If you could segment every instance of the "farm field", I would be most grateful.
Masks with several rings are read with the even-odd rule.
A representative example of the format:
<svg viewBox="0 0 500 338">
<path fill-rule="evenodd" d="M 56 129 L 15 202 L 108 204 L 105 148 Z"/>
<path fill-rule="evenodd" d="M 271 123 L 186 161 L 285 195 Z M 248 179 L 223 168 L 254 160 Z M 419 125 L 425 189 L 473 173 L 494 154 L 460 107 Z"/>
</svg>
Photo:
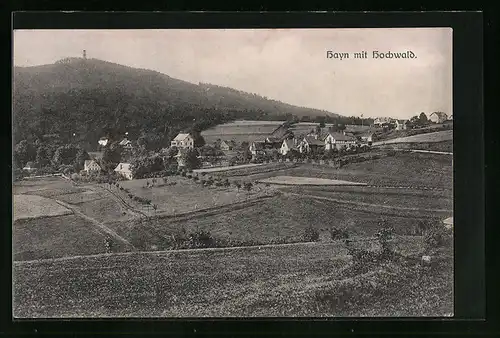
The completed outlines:
<svg viewBox="0 0 500 338">
<path fill-rule="evenodd" d="M 246 176 L 245 179 L 252 180 L 259 180 L 280 175 L 289 176 L 297 176 L 344 180 L 363 183 L 370 185 L 374 185 L 432 187 L 450 190 L 453 185 L 452 174 L 453 174 L 452 157 L 447 155 L 442 155 L 418 153 L 397 153 L 393 156 L 389 156 L 374 160 L 356 163 L 350 163 L 338 169 L 322 165 L 306 164 L 301 164 L 294 168 L 280 170 L 269 173 L 262 173 Z"/>
<path fill-rule="evenodd" d="M 388 144 L 403 143 L 418 143 L 423 142 L 427 143 L 436 142 L 448 141 L 453 139 L 453 130 L 444 130 L 446 131 L 441 131 L 421 134 L 410 136 L 397 138 L 376 142 L 373 143 L 373 146 Z"/>
<path fill-rule="evenodd" d="M 168 177 L 169 184 L 156 186 L 151 188 L 145 188 L 147 179 L 124 181 L 120 183 L 124 189 L 128 189 L 134 195 L 149 199 L 158 206 L 157 213 L 161 213 L 164 215 L 174 215 L 204 209 L 212 208 L 245 201 L 256 198 L 270 195 L 270 189 L 265 189 L 256 187 L 249 192 L 241 190 L 239 191 L 233 186 L 227 188 L 223 187 L 203 187 L 199 184 L 187 178 L 179 177 Z M 123 198 L 127 198 L 124 192 L 122 194 Z"/>
<path fill-rule="evenodd" d="M 289 176 L 277 176 L 261 180 L 258 182 L 265 183 L 275 184 L 282 185 L 300 185 L 313 186 L 317 185 L 322 186 L 331 186 L 362 185 L 366 185 L 365 183 L 353 182 L 338 180 L 326 179 L 309 177 Z"/>
<path fill-rule="evenodd" d="M 106 237 L 94 225 L 82 218 L 72 215 L 56 217 L 16 220 L 13 225 L 13 258 L 15 261 L 53 258 L 78 255 L 85 255 L 101 253 L 105 252 L 104 241 Z M 122 251 L 125 249 L 119 242 L 113 242 L 113 250 L 117 252 Z"/>
<path fill-rule="evenodd" d="M 234 121 L 229 123 L 219 125 L 203 131 L 201 133 L 207 143 L 212 143 L 219 139 L 223 139 L 233 140 L 238 143 L 245 142 L 250 142 L 258 140 L 262 140 L 269 136 L 278 127 L 286 121 Z"/>
<path fill-rule="evenodd" d="M 32 195 L 13 195 L 13 216 L 14 220 L 29 218 L 57 216 L 67 215 L 72 213 L 72 211 L 57 203 L 54 200 L 38 196 Z"/>
<path fill-rule="evenodd" d="M 38 195 L 46 197 L 51 197 L 60 194 L 81 192 L 81 189 L 73 186 L 70 182 L 65 180 L 60 177 L 46 177 L 42 179 L 33 179 L 20 181 L 13 184 L 13 194 L 25 194 Z"/>
<path fill-rule="evenodd" d="M 196 173 L 206 173 L 223 171 L 234 170 L 245 168 L 249 168 L 261 166 L 266 164 L 244 164 L 242 165 L 238 165 L 222 167 L 209 168 L 199 169 L 194 169 L 193 172 Z"/>
<path fill-rule="evenodd" d="M 358 271 L 352 264 L 352 260 L 340 242 L 324 244 L 301 244 L 291 246 L 233 249 L 185 251 L 154 253 L 140 253 L 94 257 L 86 257 L 50 262 L 27 263 L 17 262 L 13 266 L 14 288 L 14 318 L 127 317 L 203 317 L 216 316 L 225 317 L 242 316 L 246 317 L 305 316 L 311 317 L 330 316 L 448 316 L 453 314 L 453 295 L 452 258 L 444 253 L 434 266 L 426 268 L 415 264 L 411 259 L 375 262 Z M 420 241 L 415 238 L 404 242 L 408 254 L 418 254 Z"/>
<path fill-rule="evenodd" d="M 159 251 L 172 248 L 172 237 L 181 238 L 188 234 L 201 230 L 208 231 L 213 238 L 224 246 L 231 246 L 302 242 L 306 228 L 310 226 L 318 231 L 321 241 L 330 241 L 330 228 L 344 228 L 353 236 L 371 236 L 380 230 L 380 222 L 385 221 L 388 226 L 394 227 L 396 233 L 400 235 L 410 235 L 420 219 L 430 218 L 429 213 L 424 214 L 417 211 L 409 211 L 404 213 L 387 209 L 374 208 L 368 209 L 355 206 L 347 206 L 332 202 L 297 196 L 282 196 L 264 200 L 246 207 L 208 215 L 202 215 L 179 221 L 160 218 L 145 222 L 134 221 L 109 223 L 108 226 L 120 235 L 130 241 L 134 246 L 142 248 L 151 248 L 156 247 Z"/>
</svg>

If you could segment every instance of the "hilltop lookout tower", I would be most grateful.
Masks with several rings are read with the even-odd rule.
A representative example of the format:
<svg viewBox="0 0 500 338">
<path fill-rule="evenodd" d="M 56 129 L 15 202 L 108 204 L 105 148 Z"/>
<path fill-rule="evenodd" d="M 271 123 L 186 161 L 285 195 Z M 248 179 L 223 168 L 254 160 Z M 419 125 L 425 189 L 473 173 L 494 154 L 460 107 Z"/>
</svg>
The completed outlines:
<svg viewBox="0 0 500 338">
<path fill-rule="evenodd" d="M 83 59 L 86 59 L 87 58 L 86 54 L 86 50 L 83 50 Z"/>
</svg>

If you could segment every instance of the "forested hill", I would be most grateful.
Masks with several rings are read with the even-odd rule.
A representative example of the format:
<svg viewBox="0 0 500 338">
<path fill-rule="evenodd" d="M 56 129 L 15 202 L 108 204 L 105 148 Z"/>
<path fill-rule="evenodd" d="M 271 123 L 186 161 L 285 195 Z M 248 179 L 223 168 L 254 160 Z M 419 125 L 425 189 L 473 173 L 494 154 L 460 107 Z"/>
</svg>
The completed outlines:
<svg viewBox="0 0 500 338">
<path fill-rule="evenodd" d="M 155 138 L 161 138 L 160 143 L 168 144 L 169 139 L 179 131 L 191 129 L 195 123 L 197 129 L 204 129 L 214 125 L 236 119 L 271 120 L 291 119 L 293 115 L 298 117 L 336 116 L 325 111 L 294 106 L 256 95 L 228 88 L 205 84 L 195 84 L 176 79 L 155 71 L 133 68 L 96 59 L 68 58 L 49 65 L 14 68 L 14 96 L 13 100 L 14 118 L 14 137 L 16 142 L 38 135 L 51 134 L 58 134 L 64 139 L 72 138 L 84 144 L 95 145 L 99 138 L 106 134 L 119 136 L 126 131 L 133 137 L 146 133 Z"/>
</svg>

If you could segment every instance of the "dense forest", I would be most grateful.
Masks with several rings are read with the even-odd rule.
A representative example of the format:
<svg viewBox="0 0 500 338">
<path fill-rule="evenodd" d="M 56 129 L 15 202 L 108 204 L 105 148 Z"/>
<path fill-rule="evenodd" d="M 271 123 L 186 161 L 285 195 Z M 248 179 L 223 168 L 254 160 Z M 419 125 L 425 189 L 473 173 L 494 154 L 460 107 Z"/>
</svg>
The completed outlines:
<svg viewBox="0 0 500 338">
<path fill-rule="evenodd" d="M 22 140 L 38 139 L 45 135 L 58 134 L 62 142 L 79 143 L 85 150 L 94 150 L 100 137 L 105 136 L 118 139 L 128 132 L 131 139 L 139 138 L 148 139 L 155 147 L 168 145 L 170 140 L 180 131 L 200 131 L 215 125 L 237 119 L 268 120 L 308 120 L 316 118 L 330 120 L 338 116 L 324 111 L 294 106 L 260 96 L 231 89 L 207 84 L 194 84 L 173 78 L 155 71 L 134 68 L 94 59 L 68 58 L 54 64 L 31 67 L 14 67 L 13 132 L 15 144 Z"/>
</svg>

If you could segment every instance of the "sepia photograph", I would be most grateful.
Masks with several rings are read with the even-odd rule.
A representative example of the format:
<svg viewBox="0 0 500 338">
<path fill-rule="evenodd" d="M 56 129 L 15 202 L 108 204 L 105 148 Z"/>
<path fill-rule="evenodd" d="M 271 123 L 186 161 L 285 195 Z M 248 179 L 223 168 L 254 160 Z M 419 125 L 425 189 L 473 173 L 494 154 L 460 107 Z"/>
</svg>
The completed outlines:
<svg viewBox="0 0 500 338">
<path fill-rule="evenodd" d="M 14 318 L 173 318 L 454 317 L 453 135 L 453 70 L 452 28 L 172 29 L 13 30 L 12 82 L 12 309 Z"/>
</svg>

